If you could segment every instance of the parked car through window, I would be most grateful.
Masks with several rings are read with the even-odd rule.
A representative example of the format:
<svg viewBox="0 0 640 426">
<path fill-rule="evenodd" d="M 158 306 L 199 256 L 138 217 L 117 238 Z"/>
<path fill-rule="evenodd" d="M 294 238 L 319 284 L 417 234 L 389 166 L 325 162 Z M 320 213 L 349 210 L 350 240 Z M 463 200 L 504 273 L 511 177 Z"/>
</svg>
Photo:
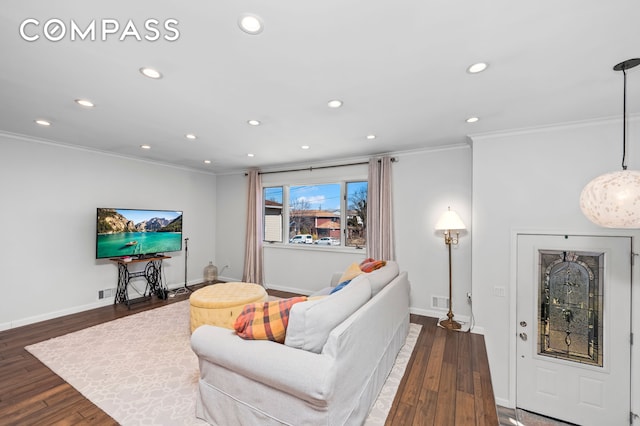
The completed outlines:
<svg viewBox="0 0 640 426">
<path fill-rule="evenodd" d="M 340 243 L 340 241 L 330 237 L 324 237 L 315 241 L 314 243 L 318 245 L 339 245 Z"/>
<path fill-rule="evenodd" d="M 310 244 L 314 243 L 312 235 L 308 234 L 298 234 L 289 240 L 290 243 L 297 244 Z"/>
</svg>

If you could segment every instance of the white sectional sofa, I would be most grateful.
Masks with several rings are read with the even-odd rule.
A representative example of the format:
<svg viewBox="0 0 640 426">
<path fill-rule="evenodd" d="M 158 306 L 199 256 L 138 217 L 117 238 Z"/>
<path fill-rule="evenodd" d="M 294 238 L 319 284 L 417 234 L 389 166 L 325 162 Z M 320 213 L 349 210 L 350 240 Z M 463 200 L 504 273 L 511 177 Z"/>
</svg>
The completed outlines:
<svg viewBox="0 0 640 426">
<path fill-rule="evenodd" d="M 195 330 L 192 336 L 192 348 L 198 357 L 200 370 L 196 416 L 214 425 L 362 425 L 384 382 L 407 335 L 409 326 L 409 284 L 407 272 L 400 272 L 396 262 L 389 261 L 383 268 L 356 277 L 344 288 L 324 298 L 295 304 L 291 307 L 285 344 L 262 340 L 243 340 L 232 330 L 206 325 Z"/>
</svg>

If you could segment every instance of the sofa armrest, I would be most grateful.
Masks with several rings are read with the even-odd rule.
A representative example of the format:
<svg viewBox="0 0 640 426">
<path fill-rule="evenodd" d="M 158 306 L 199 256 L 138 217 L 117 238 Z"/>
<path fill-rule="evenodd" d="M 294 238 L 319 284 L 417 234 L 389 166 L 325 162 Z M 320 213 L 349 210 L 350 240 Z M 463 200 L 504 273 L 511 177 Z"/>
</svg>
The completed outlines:
<svg viewBox="0 0 640 426">
<path fill-rule="evenodd" d="M 325 403 L 332 395 L 334 390 L 335 374 L 334 360 L 327 355 L 310 352 L 270 341 L 260 340 L 245 340 L 237 336 L 233 330 L 204 324 L 195 330 L 191 338 L 191 346 L 201 363 L 206 362 L 212 363 L 305 400 L 320 404 Z"/>
<path fill-rule="evenodd" d="M 325 296 L 330 294 L 333 289 L 339 284 L 340 284 L 339 281 L 343 273 L 344 272 L 334 272 L 332 275 L 329 287 L 325 287 L 310 294 L 309 297 L 321 296 Z"/>
<path fill-rule="evenodd" d="M 332 275 L 330 285 L 331 288 L 336 287 L 339 283 L 340 285 L 340 279 L 342 276 L 343 272 L 334 272 Z"/>
</svg>

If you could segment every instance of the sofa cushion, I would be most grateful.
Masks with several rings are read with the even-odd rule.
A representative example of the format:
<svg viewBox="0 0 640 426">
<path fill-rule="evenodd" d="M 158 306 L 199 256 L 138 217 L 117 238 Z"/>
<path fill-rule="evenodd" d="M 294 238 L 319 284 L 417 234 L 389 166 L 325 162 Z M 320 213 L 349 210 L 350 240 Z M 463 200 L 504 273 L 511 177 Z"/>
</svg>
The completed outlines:
<svg viewBox="0 0 640 426">
<path fill-rule="evenodd" d="M 285 340 L 285 345 L 313 352 L 320 353 L 331 331 L 370 299 L 371 295 L 371 286 L 366 276 L 362 275 L 341 290 L 322 299 L 298 303 L 291 307 L 288 329 Z"/>
<path fill-rule="evenodd" d="M 369 280 L 371 284 L 372 297 L 376 295 L 380 291 L 395 278 L 399 275 L 399 267 L 397 262 L 393 261 L 386 261 L 386 265 L 383 267 L 375 270 L 372 272 L 364 274 Z"/>
<path fill-rule="evenodd" d="M 270 340 L 281 343 L 284 343 L 291 308 L 294 304 L 306 301 L 307 297 L 303 296 L 275 301 L 254 303 L 245 305 L 242 311 L 236 319 L 234 325 L 235 333 L 244 339 L 253 340 Z"/>
</svg>

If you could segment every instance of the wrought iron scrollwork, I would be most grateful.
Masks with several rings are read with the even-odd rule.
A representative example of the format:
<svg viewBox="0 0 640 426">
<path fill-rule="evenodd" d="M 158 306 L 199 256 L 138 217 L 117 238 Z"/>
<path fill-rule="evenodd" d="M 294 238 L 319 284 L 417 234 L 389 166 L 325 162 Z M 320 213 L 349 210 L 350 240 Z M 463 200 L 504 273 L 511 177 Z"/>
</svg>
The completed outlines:
<svg viewBox="0 0 640 426">
<path fill-rule="evenodd" d="M 143 270 L 132 272 L 128 269 L 129 263 L 125 262 L 118 262 L 118 282 L 114 304 L 125 303 L 128 307 L 132 302 L 128 295 L 128 289 L 131 279 L 138 278 L 145 278 L 146 282 L 145 291 L 143 297 L 147 298 L 154 294 L 164 300 L 168 294 L 168 290 L 163 283 L 162 276 L 162 258 L 153 258 L 148 261 Z"/>
</svg>

